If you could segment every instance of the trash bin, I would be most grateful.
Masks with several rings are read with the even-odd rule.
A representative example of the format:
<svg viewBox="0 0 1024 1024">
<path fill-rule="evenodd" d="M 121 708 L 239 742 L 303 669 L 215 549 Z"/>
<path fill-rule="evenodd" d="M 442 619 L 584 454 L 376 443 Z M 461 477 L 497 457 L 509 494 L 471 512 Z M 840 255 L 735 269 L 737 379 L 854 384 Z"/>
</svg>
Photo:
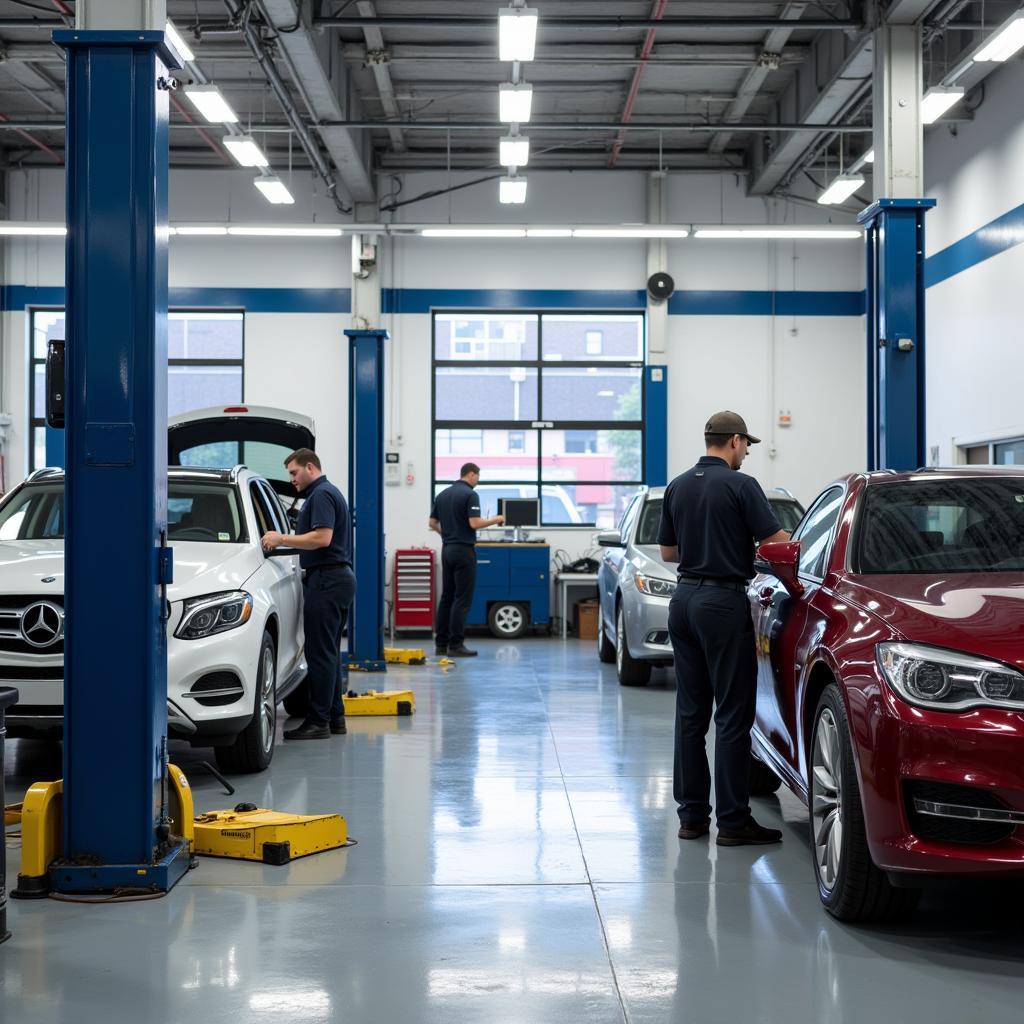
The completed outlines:
<svg viewBox="0 0 1024 1024">
<path fill-rule="evenodd" d="M 0 690 L 0 808 L 6 806 L 3 765 L 4 760 L 5 718 L 6 709 L 18 701 L 19 695 L 16 689 L 3 686 Z M 0 943 L 5 941 L 11 936 L 6 927 L 7 905 L 6 874 L 6 841 L 0 849 Z"/>
</svg>

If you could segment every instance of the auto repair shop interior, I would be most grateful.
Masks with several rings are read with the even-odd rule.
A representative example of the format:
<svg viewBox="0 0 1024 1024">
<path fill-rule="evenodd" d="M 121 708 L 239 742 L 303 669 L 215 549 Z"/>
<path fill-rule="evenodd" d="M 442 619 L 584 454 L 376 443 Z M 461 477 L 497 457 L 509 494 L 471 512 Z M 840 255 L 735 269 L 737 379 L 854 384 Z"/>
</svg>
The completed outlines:
<svg viewBox="0 0 1024 1024">
<path fill-rule="evenodd" d="M 619 1022 L 1020 1020 L 1024 863 L 1024 425 L 1020 279 L 1024 276 L 1024 9 L 1018 0 L 616 0 L 0 0 L 0 704 L 6 840 L 0 870 L 0 1018 L 14 1022 Z M 721 833 L 683 838 L 673 788 L 676 685 L 667 616 L 679 583 L 657 540 L 665 486 L 704 455 L 704 424 L 716 410 L 736 410 L 760 439 L 745 462 L 792 540 L 763 547 L 745 592 L 757 662 L 750 810 L 782 843 L 721 847 Z M 310 707 L 302 570 L 293 550 L 264 551 L 263 535 L 294 531 L 301 506 L 283 457 L 309 447 L 352 507 L 356 598 L 340 649 L 347 676 L 347 732 L 304 743 L 284 738 Z M 427 526 L 433 500 L 475 462 L 480 516 L 507 519 L 479 531 L 464 658 L 435 651 L 442 539 Z"/>
</svg>

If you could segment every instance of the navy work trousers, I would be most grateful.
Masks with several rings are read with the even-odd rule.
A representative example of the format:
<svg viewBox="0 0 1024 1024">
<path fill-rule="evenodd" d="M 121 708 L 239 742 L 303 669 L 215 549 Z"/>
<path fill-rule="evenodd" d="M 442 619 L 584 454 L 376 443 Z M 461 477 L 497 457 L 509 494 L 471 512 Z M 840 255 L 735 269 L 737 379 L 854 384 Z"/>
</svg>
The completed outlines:
<svg viewBox="0 0 1024 1024">
<path fill-rule="evenodd" d="M 464 641 L 467 614 L 472 601 L 477 567 L 475 548 L 466 544 L 445 544 L 442 551 L 442 594 L 438 609 L 436 628 L 436 645 L 441 646 L 460 646 Z"/>
<path fill-rule="evenodd" d="M 347 566 L 331 566 L 320 569 L 308 570 L 303 588 L 304 594 L 303 620 L 305 636 L 305 653 L 308 666 L 309 704 L 307 719 L 325 725 L 332 718 L 344 717 L 343 698 L 346 688 L 347 672 L 340 653 L 340 649 L 349 609 L 355 596 L 356 582 L 352 569 Z"/>
<path fill-rule="evenodd" d="M 669 631 L 673 648 L 677 688 L 675 731 L 674 793 L 681 822 L 688 825 L 709 822 L 711 779 L 705 743 L 714 705 L 715 736 L 715 799 L 718 827 L 741 829 L 749 819 L 749 778 L 752 728 L 756 709 L 757 669 L 755 643 L 748 599 L 744 592 L 706 585 L 696 586 L 679 584 L 669 609 Z"/>
</svg>

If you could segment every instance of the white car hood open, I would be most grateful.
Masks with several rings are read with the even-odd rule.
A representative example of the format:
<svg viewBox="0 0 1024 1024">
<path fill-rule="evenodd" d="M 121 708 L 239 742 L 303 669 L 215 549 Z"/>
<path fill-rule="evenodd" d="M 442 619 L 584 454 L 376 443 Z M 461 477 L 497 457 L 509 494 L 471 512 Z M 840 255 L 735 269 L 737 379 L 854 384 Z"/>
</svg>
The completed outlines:
<svg viewBox="0 0 1024 1024">
<path fill-rule="evenodd" d="M 259 567 L 264 555 L 249 544 L 220 544 L 182 541 L 172 542 L 174 571 L 174 583 L 168 589 L 168 598 L 172 601 L 240 588 Z M 24 540 L 0 543 L 0 592 L 16 594 L 64 595 L 64 554 L 62 541 Z M 42 582 L 52 577 L 52 583 Z"/>
</svg>

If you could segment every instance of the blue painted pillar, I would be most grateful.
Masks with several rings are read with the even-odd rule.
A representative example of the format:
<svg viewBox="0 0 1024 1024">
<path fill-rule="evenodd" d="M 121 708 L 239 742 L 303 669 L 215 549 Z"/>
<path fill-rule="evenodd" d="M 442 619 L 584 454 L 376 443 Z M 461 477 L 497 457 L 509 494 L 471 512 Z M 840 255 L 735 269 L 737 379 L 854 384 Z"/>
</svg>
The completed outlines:
<svg viewBox="0 0 1024 1024">
<path fill-rule="evenodd" d="M 65 464 L 65 454 L 64 429 L 47 426 L 45 428 L 45 466 L 63 468 Z"/>
<path fill-rule="evenodd" d="M 389 337 L 387 330 L 350 329 L 344 332 L 350 341 L 349 378 L 349 497 L 353 518 L 353 552 L 357 591 L 349 622 L 349 663 L 369 671 L 385 671 L 384 650 L 385 606 L 385 549 L 383 506 L 384 442 L 384 346 Z"/>
<path fill-rule="evenodd" d="M 166 394 L 168 98 L 162 79 L 178 64 L 161 31 L 64 31 L 53 34 L 67 54 L 66 200 L 68 233 L 66 247 L 66 629 L 63 860 L 50 870 L 50 886 L 63 892 L 95 892 L 127 887 L 168 890 L 188 867 L 187 849 L 167 836 L 165 786 L 166 728 L 166 658 L 165 587 L 171 572 L 166 544 L 167 446 Z"/>
<path fill-rule="evenodd" d="M 867 469 L 911 470 L 925 465 L 925 354 L 924 215 L 936 202 L 930 199 L 880 199 L 865 209 L 858 218 L 865 228 L 866 254 L 866 317 L 868 410 Z"/>
<path fill-rule="evenodd" d="M 663 365 L 647 365 L 644 371 L 644 414 L 646 423 L 644 463 L 644 482 L 650 487 L 665 486 L 668 482 L 667 449 L 668 427 L 668 367 Z"/>
</svg>

